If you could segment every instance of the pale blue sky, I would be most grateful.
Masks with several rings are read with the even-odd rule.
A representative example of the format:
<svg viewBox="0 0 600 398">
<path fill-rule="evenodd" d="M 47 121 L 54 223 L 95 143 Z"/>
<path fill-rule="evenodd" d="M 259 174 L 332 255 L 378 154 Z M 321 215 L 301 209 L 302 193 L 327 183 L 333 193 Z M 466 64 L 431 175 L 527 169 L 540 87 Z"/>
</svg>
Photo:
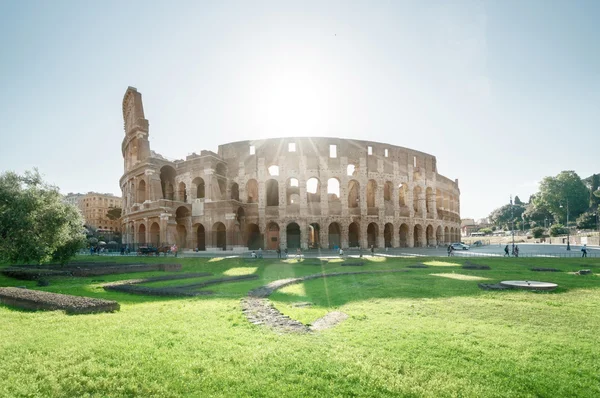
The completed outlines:
<svg viewBox="0 0 600 398">
<path fill-rule="evenodd" d="M 257 2 L 145 2 L 0 1 L 0 171 L 37 168 L 64 193 L 94 191 L 120 193 L 118 181 L 124 170 L 120 147 L 123 136 L 121 100 L 129 84 L 141 91 L 150 128 L 151 148 L 173 159 L 201 149 L 216 150 L 219 143 L 279 136 L 335 136 L 380 141 L 421 150 L 437 156 L 439 173 L 460 181 L 463 217 L 484 217 L 515 194 L 526 200 L 541 178 L 570 168 L 584 177 L 600 170 L 598 138 L 600 119 L 600 1 L 523 1 Z"/>
</svg>

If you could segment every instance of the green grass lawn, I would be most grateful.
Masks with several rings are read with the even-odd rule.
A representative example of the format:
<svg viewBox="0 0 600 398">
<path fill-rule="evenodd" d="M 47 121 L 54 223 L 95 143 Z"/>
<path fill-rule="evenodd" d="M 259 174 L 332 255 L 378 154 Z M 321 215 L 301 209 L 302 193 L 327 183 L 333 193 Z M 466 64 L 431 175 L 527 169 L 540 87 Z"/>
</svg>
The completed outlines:
<svg viewBox="0 0 600 398">
<path fill-rule="evenodd" d="M 166 274 L 153 272 L 83 278 L 53 278 L 49 287 L 37 288 L 34 282 L 17 281 L 0 275 L 0 286 L 22 286 L 54 292 L 118 300 L 122 310 L 113 314 L 66 315 L 62 312 L 27 312 L 0 305 L 0 397 L 164 396 L 225 397 L 335 396 L 520 397 L 600 396 L 600 276 L 575 276 L 567 272 L 587 268 L 600 274 L 600 259 L 511 259 L 495 258 L 473 260 L 491 266 L 491 270 L 461 270 L 462 259 L 379 259 L 360 267 L 341 267 L 339 263 L 323 265 L 282 264 L 269 259 L 246 264 L 238 259 L 213 260 L 160 258 L 141 261 L 182 263 L 184 272 L 212 272 L 213 276 L 188 280 L 153 282 L 147 286 L 173 286 L 227 276 L 258 274 L 260 279 L 209 286 L 215 295 L 190 298 L 159 298 L 103 291 L 101 283 Z M 344 311 L 350 317 L 332 329 L 308 335 L 282 334 L 249 323 L 241 312 L 240 300 L 251 289 L 277 279 L 321 273 L 400 269 L 420 261 L 430 265 L 425 269 L 411 269 L 407 272 L 341 276 L 316 279 L 282 288 L 269 298 L 280 311 L 308 325 L 332 310 Z M 482 291 L 476 286 L 478 282 L 494 283 L 506 279 L 529 279 L 559 283 L 556 292 Z M 530 267 L 558 268 L 565 272 L 531 272 Z M 313 303 L 308 307 L 294 307 L 297 302 Z M 120 263 L 137 260 L 116 258 Z"/>
</svg>

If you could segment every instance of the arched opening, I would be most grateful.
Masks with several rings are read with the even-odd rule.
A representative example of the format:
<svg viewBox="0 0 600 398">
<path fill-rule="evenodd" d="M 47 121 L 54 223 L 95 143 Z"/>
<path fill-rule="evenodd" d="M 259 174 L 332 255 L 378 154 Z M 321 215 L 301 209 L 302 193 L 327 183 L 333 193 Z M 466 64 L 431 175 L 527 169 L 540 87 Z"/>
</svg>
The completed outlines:
<svg viewBox="0 0 600 398">
<path fill-rule="evenodd" d="M 214 175 L 211 180 L 212 184 L 211 191 L 211 199 L 215 201 L 222 200 L 226 199 L 226 179 L 218 175 Z"/>
<path fill-rule="evenodd" d="M 182 201 L 187 203 L 187 194 L 186 185 L 184 182 L 180 182 L 178 185 L 178 190 L 177 197 L 179 201 Z"/>
<path fill-rule="evenodd" d="M 320 202 L 320 182 L 317 178 L 313 177 L 308 180 L 306 185 L 307 197 L 307 201 L 308 203 L 315 202 Z"/>
<path fill-rule="evenodd" d="M 272 222 L 268 224 L 267 229 L 267 248 L 270 250 L 275 250 L 279 247 L 280 243 L 280 237 L 279 239 L 280 229 L 277 223 Z"/>
<path fill-rule="evenodd" d="M 416 224 L 414 227 L 414 247 L 422 247 L 424 243 L 423 240 L 423 228 L 420 224 Z"/>
<path fill-rule="evenodd" d="M 390 223 L 386 223 L 384 227 L 384 244 L 386 248 L 388 248 L 392 247 L 393 243 L 393 235 L 394 229 L 392 224 Z"/>
<path fill-rule="evenodd" d="M 279 204 L 279 195 L 278 182 L 273 179 L 269 179 L 271 180 L 267 180 L 265 185 L 266 187 L 266 205 L 269 206 L 278 206 Z"/>
<path fill-rule="evenodd" d="M 309 240 L 309 248 L 319 248 L 320 246 L 320 227 L 318 223 L 311 223 L 309 226 L 308 236 Z"/>
<path fill-rule="evenodd" d="M 327 183 L 328 202 L 329 201 L 340 201 L 340 183 L 338 179 L 336 178 L 330 178 Z"/>
<path fill-rule="evenodd" d="M 247 197 L 247 203 L 258 203 L 258 184 L 256 180 L 254 179 L 250 179 L 247 183 L 246 187 Z"/>
<path fill-rule="evenodd" d="M 225 250 L 227 242 L 226 241 L 226 228 L 224 224 L 220 222 L 218 222 L 214 224 L 212 229 L 214 246 L 223 250 Z"/>
<path fill-rule="evenodd" d="M 353 164 L 348 164 L 347 167 L 347 176 L 356 176 L 358 171 L 358 168 Z"/>
<path fill-rule="evenodd" d="M 432 225 L 428 225 L 426 229 L 426 246 L 428 247 L 432 245 L 433 245 L 434 234 L 434 230 Z"/>
<path fill-rule="evenodd" d="M 144 180 L 140 180 L 139 185 L 138 183 L 137 194 L 136 203 L 144 203 L 146 200 L 146 184 Z"/>
<path fill-rule="evenodd" d="M 286 228 L 287 247 L 290 249 L 301 248 L 301 237 L 300 228 L 298 224 L 294 222 L 289 223 Z"/>
<path fill-rule="evenodd" d="M 400 184 L 399 187 L 399 206 L 401 207 L 405 207 L 407 206 L 406 199 L 406 195 L 407 189 L 405 184 Z"/>
<path fill-rule="evenodd" d="M 242 223 L 244 222 L 245 216 L 245 212 L 243 208 L 241 207 L 239 207 L 236 213 L 236 221 L 241 224 Z"/>
<path fill-rule="evenodd" d="M 159 246 L 161 244 L 160 239 L 160 228 L 159 223 L 155 222 L 151 225 L 150 230 L 150 234 L 149 239 L 150 239 L 149 243 L 155 246 Z"/>
<path fill-rule="evenodd" d="M 419 207 L 419 198 L 421 194 L 421 188 L 420 186 L 416 186 L 413 190 L 413 206 L 415 214 L 418 214 L 420 210 Z"/>
<path fill-rule="evenodd" d="M 287 205 L 293 205 L 300 206 L 299 183 L 298 179 L 294 178 L 289 178 L 287 182 L 286 191 L 286 197 Z"/>
<path fill-rule="evenodd" d="M 174 168 L 170 166 L 163 166 L 160 170 L 160 176 L 163 198 L 169 200 L 174 200 L 174 183 L 176 172 Z"/>
<path fill-rule="evenodd" d="M 359 225 L 355 222 L 354 222 L 349 225 L 348 236 L 349 247 L 359 247 L 360 245 L 360 229 Z"/>
<path fill-rule="evenodd" d="M 392 199 L 393 184 L 389 181 L 387 181 L 384 185 L 384 201 L 387 202 L 391 201 Z"/>
<path fill-rule="evenodd" d="M 233 183 L 231 186 L 230 193 L 230 198 L 233 200 L 239 201 L 239 187 L 237 183 Z"/>
<path fill-rule="evenodd" d="M 377 240 L 378 242 L 378 227 L 376 223 L 370 223 L 367 228 L 367 242 L 369 249 L 372 245 L 374 247 L 378 247 Z"/>
<path fill-rule="evenodd" d="M 246 227 L 247 247 L 251 250 L 255 250 L 263 247 L 262 242 L 260 230 L 257 224 L 249 223 Z"/>
<path fill-rule="evenodd" d="M 205 251 L 206 249 L 206 244 L 205 229 L 203 225 L 202 224 L 198 224 L 196 234 L 196 248 L 200 251 Z"/>
<path fill-rule="evenodd" d="M 376 207 L 376 197 L 377 185 L 376 181 L 372 179 L 368 181 L 367 188 L 367 206 L 368 208 L 372 208 Z"/>
<path fill-rule="evenodd" d="M 351 208 L 358 208 L 360 203 L 360 184 L 355 180 L 351 180 L 348 184 L 348 207 Z"/>
<path fill-rule="evenodd" d="M 328 232 L 329 249 L 337 249 L 341 247 L 341 228 L 339 224 L 335 222 L 334 222 L 329 225 Z"/>
<path fill-rule="evenodd" d="M 184 248 L 186 247 L 187 237 L 187 230 L 185 225 L 181 224 L 177 224 L 177 225 L 176 229 L 177 233 L 176 243 L 179 248 Z"/>
<path fill-rule="evenodd" d="M 399 229 L 399 241 L 400 247 L 408 247 L 408 242 L 409 228 L 407 224 L 401 224 L 401 225 Z"/>
<path fill-rule="evenodd" d="M 176 213 L 176 218 L 179 222 L 180 219 L 184 219 L 190 216 L 190 212 L 188 208 L 184 206 L 181 206 L 177 208 Z M 183 221 L 185 220 L 180 220 Z"/>
<path fill-rule="evenodd" d="M 145 245 L 146 243 L 146 228 L 144 224 L 140 224 L 138 228 L 138 243 L 141 245 Z"/>
<path fill-rule="evenodd" d="M 199 177 L 196 177 L 192 182 L 194 188 L 195 186 L 196 198 L 199 199 L 205 198 L 205 183 L 203 179 Z"/>
<path fill-rule="evenodd" d="M 438 245 L 443 243 L 444 242 L 442 230 L 441 226 L 438 226 L 436 230 L 436 242 Z"/>
</svg>

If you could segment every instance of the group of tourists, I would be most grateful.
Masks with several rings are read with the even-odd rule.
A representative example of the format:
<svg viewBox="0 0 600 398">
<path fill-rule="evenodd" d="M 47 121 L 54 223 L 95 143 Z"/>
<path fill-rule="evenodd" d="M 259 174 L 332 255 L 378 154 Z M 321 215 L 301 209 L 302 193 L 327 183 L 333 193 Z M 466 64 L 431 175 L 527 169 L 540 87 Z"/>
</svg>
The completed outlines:
<svg viewBox="0 0 600 398">
<path fill-rule="evenodd" d="M 519 257 L 519 247 L 513 243 L 512 248 L 512 255 L 515 257 Z M 509 245 L 507 244 L 504 249 L 504 257 L 510 257 L 509 249 Z"/>
</svg>

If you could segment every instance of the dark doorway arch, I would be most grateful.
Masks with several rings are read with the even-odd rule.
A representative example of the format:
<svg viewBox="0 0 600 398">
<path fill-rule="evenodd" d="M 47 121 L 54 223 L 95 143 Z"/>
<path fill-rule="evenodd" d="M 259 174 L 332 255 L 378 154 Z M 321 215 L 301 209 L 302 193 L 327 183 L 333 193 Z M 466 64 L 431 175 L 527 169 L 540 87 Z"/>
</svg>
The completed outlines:
<svg viewBox="0 0 600 398">
<path fill-rule="evenodd" d="M 409 229 L 408 225 L 403 223 L 400 227 L 399 232 L 400 247 L 408 247 L 408 241 Z"/>
<path fill-rule="evenodd" d="M 226 228 L 224 224 L 220 222 L 218 222 L 213 225 L 212 231 L 213 239 L 213 243 L 215 247 L 225 250 L 226 248 L 227 241 L 226 240 Z"/>
<path fill-rule="evenodd" d="M 372 246 L 376 248 L 378 247 L 378 227 L 376 223 L 370 223 L 367 228 L 367 243 L 369 248 Z"/>
<path fill-rule="evenodd" d="M 332 249 L 340 248 L 341 246 L 341 228 L 339 224 L 335 222 L 332 222 L 329 226 L 328 230 L 328 234 L 329 248 Z"/>
<path fill-rule="evenodd" d="M 233 183 L 231 186 L 230 193 L 232 201 L 233 200 L 239 201 L 239 187 L 237 183 Z"/>
<path fill-rule="evenodd" d="M 393 239 L 394 229 L 392 224 L 390 223 L 386 223 L 384 227 L 384 244 L 386 248 L 392 247 L 393 243 Z"/>
<path fill-rule="evenodd" d="M 266 205 L 269 206 L 278 206 L 279 204 L 279 194 L 278 183 L 275 179 L 271 179 L 266 182 L 265 187 L 266 185 Z"/>
<path fill-rule="evenodd" d="M 259 226 L 256 224 L 251 223 L 246 225 L 246 233 L 247 243 L 246 241 L 247 246 L 250 250 L 254 250 L 262 248 L 263 244 Z"/>
<path fill-rule="evenodd" d="M 434 230 L 432 225 L 428 225 L 426 228 L 426 246 L 428 247 L 432 245 L 433 244 L 434 234 Z"/>
<path fill-rule="evenodd" d="M 300 228 L 298 224 L 294 222 L 291 223 L 286 226 L 287 247 L 290 249 L 301 248 L 301 235 Z"/>
<path fill-rule="evenodd" d="M 414 227 L 414 235 L 413 233 L 414 239 L 414 247 L 422 247 L 424 243 L 422 233 L 423 235 L 423 228 L 420 224 L 416 224 Z"/>
<path fill-rule="evenodd" d="M 348 236 L 349 247 L 356 247 L 360 246 L 360 228 L 358 224 L 359 223 L 354 222 L 349 225 Z"/>
<path fill-rule="evenodd" d="M 161 243 L 160 240 L 160 227 L 158 223 L 155 222 L 151 225 L 150 230 L 150 243 L 153 245 L 157 246 Z"/>
<path fill-rule="evenodd" d="M 202 251 L 206 250 L 205 227 L 201 224 L 200 223 L 197 227 L 196 238 L 196 248 L 201 251 Z"/>
</svg>

